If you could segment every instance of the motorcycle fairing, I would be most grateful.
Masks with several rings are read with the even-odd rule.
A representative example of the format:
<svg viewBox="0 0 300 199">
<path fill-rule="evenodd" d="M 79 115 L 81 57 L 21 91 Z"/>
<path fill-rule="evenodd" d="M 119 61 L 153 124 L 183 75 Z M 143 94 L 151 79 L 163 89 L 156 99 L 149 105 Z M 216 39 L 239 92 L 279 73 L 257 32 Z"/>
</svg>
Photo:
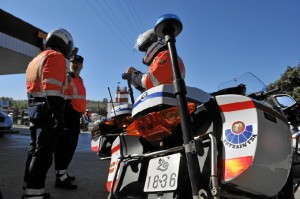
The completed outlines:
<svg viewBox="0 0 300 199">
<path fill-rule="evenodd" d="M 125 104 L 119 104 L 118 106 L 112 107 L 111 111 L 108 114 L 108 118 L 112 118 L 118 116 L 129 114 L 133 113 L 132 112 L 132 105 L 127 103 Z"/>
<path fill-rule="evenodd" d="M 135 118 L 139 116 L 141 114 L 146 112 L 150 112 L 154 108 L 158 108 L 164 106 L 177 106 L 177 100 L 174 94 L 174 92 L 173 85 L 168 85 L 164 84 L 166 85 L 160 85 L 152 88 L 142 93 L 136 100 L 133 106 L 132 111 L 132 117 Z M 193 87 L 187 87 L 187 93 L 186 97 L 188 102 L 193 102 L 198 105 L 199 105 L 206 102 L 210 100 L 211 96 L 207 93 L 203 91 L 200 89 Z"/>
<path fill-rule="evenodd" d="M 292 151 L 290 133 L 288 124 L 282 116 L 272 109 L 248 97 L 239 95 L 221 95 L 215 97 L 220 108 L 223 125 L 222 136 L 223 148 L 222 161 L 223 165 L 222 184 L 233 185 L 239 189 L 258 195 L 273 196 L 279 192 L 284 185 L 288 177 L 291 164 Z"/>
</svg>

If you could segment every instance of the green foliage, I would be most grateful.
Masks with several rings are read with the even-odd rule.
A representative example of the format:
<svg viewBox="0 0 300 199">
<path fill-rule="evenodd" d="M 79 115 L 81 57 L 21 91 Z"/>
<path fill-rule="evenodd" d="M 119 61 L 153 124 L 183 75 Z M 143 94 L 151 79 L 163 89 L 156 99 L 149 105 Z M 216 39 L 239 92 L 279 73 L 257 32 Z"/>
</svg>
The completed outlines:
<svg viewBox="0 0 300 199">
<path fill-rule="evenodd" d="M 273 89 L 277 87 L 279 87 L 286 93 L 290 95 L 299 103 L 300 101 L 300 63 L 295 67 L 288 66 L 286 71 L 281 75 L 280 79 L 269 85 L 269 89 Z"/>
<path fill-rule="evenodd" d="M 102 115 L 106 116 L 107 108 L 107 102 L 105 101 L 95 101 L 87 100 L 87 110 L 88 108 L 91 113 L 99 113 L 97 114 Z"/>
<path fill-rule="evenodd" d="M 12 101 L 12 105 L 14 108 L 23 109 L 27 109 L 28 107 L 28 101 L 26 100 L 14 100 Z"/>
<path fill-rule="evenodd" d="M 97 101 L 87 100 L 87 110 L 88 108 L 91 113 L 97 113 L 101 115 L 105 115 L 106 117 L 107 107 L 107 101 Z M 28 109 L 28 101 L 26 100 L 13 100 L 13 98 L 7 97 L 0 97 L 1 100 L 8 100 L 9 102 L 10 107 L 13 109 L 19 109 L 24 110 Z"/>
</svg>

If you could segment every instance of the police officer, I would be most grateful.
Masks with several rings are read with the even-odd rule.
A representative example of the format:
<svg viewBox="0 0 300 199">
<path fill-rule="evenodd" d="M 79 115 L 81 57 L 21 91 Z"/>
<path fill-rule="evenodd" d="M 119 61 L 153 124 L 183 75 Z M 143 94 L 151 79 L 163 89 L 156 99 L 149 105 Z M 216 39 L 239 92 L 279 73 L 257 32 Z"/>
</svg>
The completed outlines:
<svg viewBox="0 0 300 199">
<path fill-rule="evenodd" d="M 60 28 L 49 32 L 45 40 L 46 50 L 43 51 L 32 60 L 29 64 L 26 71 L 26 81 L 28 100 L 30 122 L 36 125 L 36 127 L 41 129 L 36 142 L 37 142 L 36 146 L 32 154 L 28 170 L 26 173 L 26 186 L 25 193 L 22 197 L 26 199 L 44 199 L 50 197 L 49 193 L 45 193 L 45 179 L 48 171 L 52 163 L 52 157 L 57 139 L 62 132 L 64 124 L 63 117 L 63 112 L 65 104 L 64 90 L 67 83 L 66 79 L 67 71 L 66 69 L 67 63 L 66 59 L 70 58 L 71 53 L 73 46 L 73 38 L 69 32 Z"/>
<path fill-rule="evenodd" d="M 145 32 L 138 37 L 136 45 L 135 45 L 139 51 L 146 52 L 143 59 L 143 63 L 149 67 L 148 73 L 143 73 L 137 70 L 133 67 L 128 67 L 126 71 L 126 77 L 130 80 L 131 84 L 135 86 L 138 90 L 143 91 L 162 84 L 173 84 L 173 79 L 172 66 L 168 49 L 165 40 L 159 37 L 155 34 L 154 29 L 150 29 Z M 179 56 L 178 58 L 179 66 L 183 80 L 185 75 L 185 70 L 183 62 Z"/>
<path fill-rule="evenodd" d="M 76 185 L 71 182 L 75 180 L 75 177 L 68 174 L 67 170 L 77 146 L 79 134 L 80 134 L 80 119 L 85 111 L 86 109 L 86 90 L 84 85 L 83 80 L 80 76 L 80 72 L 83 67 L 83 62 L 84 58 L 79 55 L 74 55 L 70 60 L 70 71 L 68 74 L 69 83 L 68 84 L 68 88 L 65 93 L 67 97 L 66 107 L 64 112 L 65 126 L 63 133 L 60 137 L 58 141 L 56 149 L 54 155 L 56 175 L 56 180 L 55 185 L 57 188 L 70 189 L 76 189 L 78 185 Z"/>
</svg>

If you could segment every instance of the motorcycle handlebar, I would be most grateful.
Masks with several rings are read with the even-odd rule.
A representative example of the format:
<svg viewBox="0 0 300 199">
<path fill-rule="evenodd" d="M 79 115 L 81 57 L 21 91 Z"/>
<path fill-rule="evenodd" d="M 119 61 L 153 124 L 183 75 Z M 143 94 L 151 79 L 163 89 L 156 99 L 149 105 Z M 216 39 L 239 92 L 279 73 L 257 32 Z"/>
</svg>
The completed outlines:
<svg viewBox="0 0 300 199">
<path fill-rule="evenodd" d="M 274 93 L 275 93 L 281 90 L 282 89 L 278 87 L 276 88 L 275 88 L 269 91 L 263 92 L 258 92 L 250 94 L 249 96 L 254 98 L 257 99 L 263 99 Z"/>
<path fill-rule="evenodd" d="M 281 89 L 282 88 L 278 87 L 276 88 L 275 88 L 271 90 L 264 93 L 266 96 L 269 95 L 270 95 L 277 92 L 281 90 Z"/>
</svg>

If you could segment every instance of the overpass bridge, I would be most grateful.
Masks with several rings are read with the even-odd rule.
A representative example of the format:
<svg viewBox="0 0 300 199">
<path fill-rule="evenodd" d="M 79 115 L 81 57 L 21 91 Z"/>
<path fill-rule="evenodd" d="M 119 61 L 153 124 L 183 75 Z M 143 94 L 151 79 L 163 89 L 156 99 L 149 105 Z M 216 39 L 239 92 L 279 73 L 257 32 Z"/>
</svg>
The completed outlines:
<svg viewBox="0 0 300 199">
<path fill-rule="evenodd" d="M 0 28 L 0 75 L 13 74 L 18 74 L 25 73 L 28 63 L 39 53 L 43 50 L 43 42 L 47 35 L 46 32 L 20 19 L 1 9 L 0 10 L 0 21 L 1 19 Z"/>
</svg>

